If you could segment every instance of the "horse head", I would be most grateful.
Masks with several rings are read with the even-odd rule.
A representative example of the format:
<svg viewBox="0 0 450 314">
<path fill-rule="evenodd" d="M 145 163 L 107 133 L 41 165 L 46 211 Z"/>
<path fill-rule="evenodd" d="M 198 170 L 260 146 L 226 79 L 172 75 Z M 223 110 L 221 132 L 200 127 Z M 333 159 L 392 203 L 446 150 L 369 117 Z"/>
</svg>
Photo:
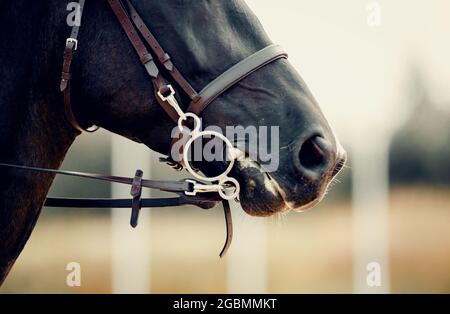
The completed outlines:
<svg viewBox="0 0 450 314">
<path fill-rule="evenodd" d="M 266 216 L 292 209 L 301 211 L 312 206 L 321 200 L 329 184 L 345 163 L 346 155 L 306 84 L 286 58 L 278 58 L 238 82 L 222 93 L 201 112 L 202 125 L 226 131 L 227 127 L 238 127 L 242 130 L 233 141 L 243 154 L 228 174 L 239 182 L 240 188 L 239 198 L 244 210 L 251 215 Z M 58 88 L 61 77 L 62 54 L 69 33 L 67 5 L 71 3 L 54 0 L 44 2 L 19 0 L 1 2 L 0 31 L 3 39 L 0 43 L 0 73 L 4 84 L 0 90 L 0 108 L 1 147 L 0 160 L 4 162 L 52 168 L 59 168 L 67 151 L 79 133 L 66 119 L 61 93 Z M 83 14 L 76 59 L 72 62 L 71 89 L 72 111 L 81 126 L 86 127 L 93 124 L 140 143 L 163 154 L 170 154 L 173 141 L 174 122 L 161 107 L 147 73 L 106 1 L 87 1 Z M 190 0 L 172 0 L 168 1 L 132 1 L 142 18 L 183 76 L 196 90 L 200 90 L 231 67 L 258 51 L 272 44 L 260 23 L 243 0 L 212 1 Z M 9 170 L 2 171 L 0 182 L 0 197 L 2 201 L 0 220 L 0 283 L 3 281 L 27 241 L 36 222 L 54 176 L 48 173 L 34 174 Z M 228 160 L 195 161 L 195 166 L 205 174 L 212 175 L 222 172 Z M 182 110 L 186 110 L 190 101 L 187 95 L 178 91 L 177 96 Z M 256 129 L 257 145 L 256 149 L 246 135 Z M 270 129 L 269 141 L 263 140 L 265 127 Z M 166 75 L 173 87 L 180 87 Z M 259 147 L 272 153 L 263 155 Z"/>
<path fill-rule="evenodd" d="M 275 166 L 268 170 L 259 157 L 240 159 L 230 174 L 239 181 L 241 186 L 240 199 L 243 209 L 250 214 L 263 216 L 291 209 L 303 210 L 317 204 L 323 196 L 329 183 L 345 163 L 345 153 L 311 93 L 305 83 L 287 59 L 279 59 L 253 73 L 218 97 L 201 114 L 203 126 L 215 126 L 224 130 L 228 127 L 238 125 L 245 129 L 278 126 L 276 151 L 272 156 Z M 78 96 L 74 113 L 86 124 L 93 123 L 113 132 L 145 144 L 150 148 L 164 154 L 170 152 L 171 134 L 174 124 L 158 104 L 152 87 L 128 40 L 105 2 L 88 4 L 84 18 L 85 24 L 81 34 L 82 43 L 74 73 L 74 94 Z M 137 10 L 160 43 L 170 55 L 172 61 L 195 89 L 200 90 L 229 68 L 258 50 L 272 44 L 258 20 L 242 0 L 227 1 L 175 1 L 165 2 L 151 1 L 135 3 Z M 224 168 L 221 162 L 204 162 L 196 163 L 196 167 L 206 173 L 215 173 Z M 184 95 L 180 95 L 181 103 L 188 103 Z M 244 149 L 248 157 L 251 148 Z"/>
</svg>

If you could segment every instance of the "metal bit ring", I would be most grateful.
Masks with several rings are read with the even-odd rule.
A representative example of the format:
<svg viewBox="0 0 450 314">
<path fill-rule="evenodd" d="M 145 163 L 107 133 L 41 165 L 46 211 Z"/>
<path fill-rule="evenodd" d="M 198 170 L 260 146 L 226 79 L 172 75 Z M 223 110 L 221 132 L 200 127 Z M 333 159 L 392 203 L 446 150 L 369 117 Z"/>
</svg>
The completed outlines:
<svg viewBox="0 0 450 314">
<path fill-rule="evenodd" d="M 189 162 L 188 155 L 189 149 L 192 144 L 197 139 L 204 136 L 214 136 L 219 138 L 226 144 L 231 154 L 235 150 L 230 140 L 220 133 L 213 131 L 198 131 L 193 133 L 191 137 L 187 142 L 184 148 L 183 153 L 183 161 L 184 165 L 190 174 L 197 178 L 197 179 L 209 182 L 220 181 L 224 179 L 229 178 L 227 176 L 230 172 L 234 166 L 235 161 L 235 157 L 231 156 L 227 169 L 221 174 L 217 176 L 212 177 L 208 177 L 200 175 L 196 172 L 194 170 L 191 166 Z"/>
</svg>

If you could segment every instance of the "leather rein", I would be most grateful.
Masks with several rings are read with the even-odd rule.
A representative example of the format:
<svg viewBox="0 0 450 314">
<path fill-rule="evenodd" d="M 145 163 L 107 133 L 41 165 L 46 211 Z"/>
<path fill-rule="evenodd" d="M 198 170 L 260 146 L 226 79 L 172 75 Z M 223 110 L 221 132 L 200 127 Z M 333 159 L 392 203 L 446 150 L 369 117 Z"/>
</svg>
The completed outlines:
<svg viewBox="0 0 450 314">
<path fill-rule="evenodd" d="M 131 186 L 131 199 L 109 199 L 47 198 L 43 206 L 56 207 L 99 208 L 131 208 L 130 226 L 137 227 L 141 208 L 166 207 L 192 205 L 205 209 L 209 209 L 221 201 L 224 209 L 227 235 L 220 257 L 224 256 L 231 244 L 233 231 L 229 200 L 238 198 L 239 192 L 239 184 L 235 179 L 228 176 L 239 153 L 234 148 L 230 141 L 218 132 L 202 131 L 199 116 L 206 107 L 222 94 L 249 75 L 268 64 L 281 58 L 287 58 L 287 54 L 277 45 L 270 45 L 254 53 L 233 66 L 207 85 L 199 93 L 195 90 L 174 65 L 169 55 L 162 47 L 143 21 L 129 0 L 107 0 L 110 6 L 146 71 L 153 85 L 156 99 L 171 119 L 177 124 L 181 132 L 187 119 L 194 120 L 194 129 L 190 130 L 189 139 L 184 148 L 180 167 L 184 167 L 198 180 L 167 181 L 149 180 L 143 179 L 143 172 L 138 169 L 133 177 L 121 177 L 26 166 L 0 163 L 0 166 L 29 171 L 44 172 L 123 184 Z M 223 174 L 211 178 L 200 175 L 190 166 L 187 154 L 188 148 L 193 141 L 204 136 L 215 136 L 224 141 L 229 150 L 230 164 Z M 70 82 L 72 78 L 71 66 L 74 55 L 78 48 L 78 38 L 80 25 L 74 25 L 65 45 L 60 89 L 63 94 L 65 115 L 69 123 L 79 132 L 95 132 L 99 127 L 83 128 L 78 122 L 72 110 Z M 158 68 L 158 64 L 166 70 L 179 88 L 191 99 L 185 111 L 179 105 L 174 86 L 168 83 Z M 178 194 L 178 197 L 168 198 L 141 198 L 143 188 L 150 188 Z M 79 15 L 83 12 L 85 0 L 79 0 Z"/>
</svg>

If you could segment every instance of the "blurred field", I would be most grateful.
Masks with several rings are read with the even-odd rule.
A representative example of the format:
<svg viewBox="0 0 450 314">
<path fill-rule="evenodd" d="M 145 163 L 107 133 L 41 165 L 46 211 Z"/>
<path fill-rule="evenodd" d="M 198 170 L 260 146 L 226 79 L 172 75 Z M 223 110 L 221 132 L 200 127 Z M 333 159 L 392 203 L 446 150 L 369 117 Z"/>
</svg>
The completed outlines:
<svg viewBox="0 0 450 314">
<path fill-rule="evenodd" d="M 49 215 L 43 214 L 26 248 L 0 292 L 41 293 L 55 292 L 60 293 L 107 293 L 111 292 L 110 259 L 110 231 L 108 215 Z M 352 292 L 352 227 L 350 206 L 346 203 L 332 204 L 326 202 L 316 209 L 302 214 L 290 214 L 282 219 L 267 219 L 268 230 L 269 292 L 279 293 L 328 292 Z M 393 292 L 450 292 L 450 189 L 435 190 L 419 188 L 395 189 L 391 195 L 390 232 L 391 283 Z M 224 237 L 223 219 L 220 210 L 213 213 L 192 209 L 174 211 L 166 210 L 154 210 L 152 217 L 152 275 L 151 284 L 154 293 L 226 293 L 226 262 L 216 257 Z M 82 265 L 82 288 L 68 288 L 65 283 L 66 273 L 66 264 L 74 260 Z"/>
</svg>

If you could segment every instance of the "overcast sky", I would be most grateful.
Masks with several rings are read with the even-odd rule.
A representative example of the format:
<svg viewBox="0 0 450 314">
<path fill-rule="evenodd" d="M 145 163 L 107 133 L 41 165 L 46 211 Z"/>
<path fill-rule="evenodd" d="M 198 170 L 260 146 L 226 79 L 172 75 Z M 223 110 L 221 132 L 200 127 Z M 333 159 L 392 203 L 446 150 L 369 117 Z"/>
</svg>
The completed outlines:
<svg viewBox="0 0 450 314">
<path fill-rule="evenodd" d="M 332 124 L 342 137 L 348 137 L 356 130 L 370 130 L 374 127 L 386 128 L 391 127 L 396 128 L 408 114 L 405 102 L 405 88 L 413 64 L 423 73 L 433 98 L 437 102 L 450 107 L 450 1 L 446 0 L 415 1 L 401 0 L 385 0 L 375 1 L 353 0 L 332 1 L 328 0 L 246 0 L 250 7 L 255 11 L 274 42 L 283 45 L 290 55 L 290 59 L 307 83 Z M 368 20 L 373 23 L 377 8 L 381 9 L 379 26 L 369 26 Z"/>
</svg>

